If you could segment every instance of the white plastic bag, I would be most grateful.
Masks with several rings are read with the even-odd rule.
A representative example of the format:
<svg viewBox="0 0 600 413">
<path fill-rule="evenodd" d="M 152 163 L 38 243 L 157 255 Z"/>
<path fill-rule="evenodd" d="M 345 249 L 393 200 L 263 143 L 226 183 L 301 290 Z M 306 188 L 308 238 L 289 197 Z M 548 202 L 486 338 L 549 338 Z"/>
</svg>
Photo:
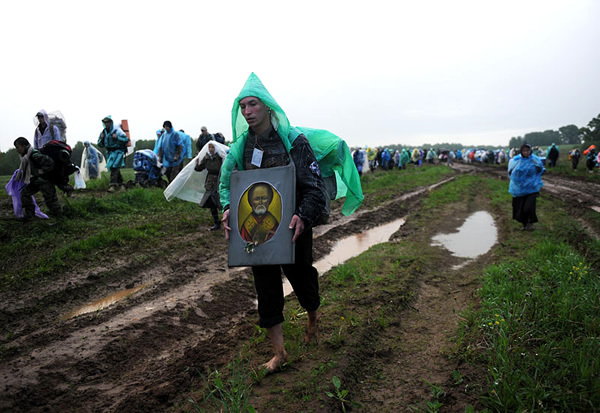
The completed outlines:
<svg viewBox="0 0 600 413">
<path fill-rule="evenodd" d="M 75 173 L 75 184 L 74 188 L 77 189 L 84 189 L 86 188 L 86 184 L 84 179 L 80 170 L 78 169 Z"/>
</svg>

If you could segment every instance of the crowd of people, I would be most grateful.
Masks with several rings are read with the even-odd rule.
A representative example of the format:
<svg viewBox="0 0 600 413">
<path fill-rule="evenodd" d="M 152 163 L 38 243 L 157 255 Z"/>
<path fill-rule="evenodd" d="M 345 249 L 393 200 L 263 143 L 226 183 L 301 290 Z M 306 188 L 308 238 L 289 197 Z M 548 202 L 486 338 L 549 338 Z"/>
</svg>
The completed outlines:
<svg viewBox="0 0 600 413">
<path fill-rule="evenodd" d="M 410 164 L 416 168 L 425 163 L 432 164 L 442 163 L 451 165 L 456 161 L 467 163 L 500 164 L 505 164 L 520 154 L 520 148 L 502 149 L 487 149 L 469 148 L 453 150 L 429 148 L 397 149 L 384 148 L 358 147 L 353 150 L 353 160 L 360 175 L 367 171 L 400 169 L 404 169 Z M 573 170 L 577 170 L 580 159 L 585 156 L 585 166 L 591 174 L 600 167 L 600 155 L 597 151 L 595 145 L 591 145 L 583 151 L 575 147 L 568 151 L 568 159 Z M 532 154 L 539 158 L 543 165 L 552 168 L 557 167 L 560 156 L 560 147 L 553 143 L 545 149 L 538 147 L 531 147 Z"/>
</svg>

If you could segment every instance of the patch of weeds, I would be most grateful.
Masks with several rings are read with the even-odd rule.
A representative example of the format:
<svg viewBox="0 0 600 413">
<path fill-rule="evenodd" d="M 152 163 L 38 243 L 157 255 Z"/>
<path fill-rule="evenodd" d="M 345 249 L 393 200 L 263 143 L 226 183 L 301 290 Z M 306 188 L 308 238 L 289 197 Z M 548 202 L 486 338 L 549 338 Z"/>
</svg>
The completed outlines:
<svg viewBox="0 0 600 413">
<path fill-rule="evenodd" d="M 413 411 L 418 412 L 435 413 L 439 412 L 444 405 L 441 401 L 446 395 L 446 393 L 440 385 L 430 383 L 426 382 L 430 386 L 431 392 L 431 400 L 426 400 L 416 405 L 410 405 L 409 408 Z"/>
<path fill-rule="evenodd" d="M 249 398 L 252 388 L 252 383 L 257 374 L 250 367 L 250 361 L 238 358 L 227 365 L 228 374 L 220 373 L 217 369 L 206 376 L 202 374 L 201 376 L 207 388 L 207 392 L 204 397 L 204 401 L 210 403 L 217 411 L 226 412 L 247 412 L 251 413 L 255 412 L 254 407 L 249 404 Z M 206 411 L 190 396 L 189 401 L 194 409 L 199 412 Z"/>
<path fill-rule="evenodd" d="M 342 347 L 346 342 L 346 338 L 344 332 L 344 327 L 343 325 L 338 328 L 334 330 L 326 341 L 327 345 L 331 348 L 334 349 L 338 349 Z"/>
<path fill-rule="evenodd" d="M 337 376 L 333 376 L 332 381 L 334 388 L 334 392 L 325 391 L 325 394 L 329 397 L 334 399 L 338 401 L 343 412 L 346 412 L 346 406 L 358 407 L 356 408 L 362 407 L 360 403 L 349 400 L 348 397 L 349 391 L 346 389 L 342 389 L 340 380 Z"/>
</svg>

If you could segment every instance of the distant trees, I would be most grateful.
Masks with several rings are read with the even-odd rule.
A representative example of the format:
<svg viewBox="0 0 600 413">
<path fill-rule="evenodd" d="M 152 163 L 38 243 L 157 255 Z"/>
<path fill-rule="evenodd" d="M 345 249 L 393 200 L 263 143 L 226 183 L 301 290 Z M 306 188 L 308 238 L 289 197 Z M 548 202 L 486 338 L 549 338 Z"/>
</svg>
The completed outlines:
<svg viewBox="0 0 600 413">
<path fill-rule="evenodd" d="M 567 144 L 569 145 L 581 143 L 580 132 L 578 127 L 574 125 L 561 126 L 558 131 L 552 130 L 548 130 L 541 132 L 531 132 L 526 134 L 522 137 L 512 137 L 509 142 L 509 147 L 519 148 L 523 143 L 528 143 L 534 146 L 548 146 L 554 143 L 558 145 L 563 144 Z"/>
<path fill-rule="evenodd" d="M 20 158 L 15 148 L 13 148 L 8 150 L 8 151 L 4 153 L 0 153 L 0 175 L 7 175 L 12 176 L 15 170 L 19 168 L 20 162 Z"/>
<path fill-rule="evenodd" d="M 587 145 L 596 142 L 596 143 L 600 142 L 600 114 L 594 118 L 588 123 L 587 127 L 581 127 L 580 131 L 583 141 Z"/>
</svg>

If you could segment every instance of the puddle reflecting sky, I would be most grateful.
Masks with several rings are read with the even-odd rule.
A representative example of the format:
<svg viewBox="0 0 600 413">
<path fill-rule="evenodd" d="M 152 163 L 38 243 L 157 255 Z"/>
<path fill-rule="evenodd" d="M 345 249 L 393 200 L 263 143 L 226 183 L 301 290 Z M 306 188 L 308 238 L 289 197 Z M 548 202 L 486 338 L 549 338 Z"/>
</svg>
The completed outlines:
<svg viewBox="0 0 600 413">
<path fill-rule="evenodd" d="M 79 308 L 73 311 L 62 316 L 60 320 L 66 320 L 85 314 L 101 310 L 111 305 L 148 286 L 144 284 L 130 289 L 123 290 L 103 298 L 95 301 L 85 306 Z"/>
<path fill-rule="evenodd" d="M 402 218 L 383 225 L 379 226 L 358 234 L 339 240 L 333 247 L 330 253 L 313 264 L 321 276 L 333 267 L 342 263 L 353 257 L 358 255 L 374 245 L 388 241 L 392 234 L 396 232 L 406 220 Z M 292 288 L 288 280 L 284 278 L 284 295 L 291 294 Z"/>
<path fill-rule="evenodd" d="M 477 211 L 466 219 L 462 226 L 458 228 L 458 232 L 450 234 L 438 234 L 432 238 L 432 245 L 436 245 L 444 247 L 457 257 L 474 258 L 487 252 L 497 241 L 497 229 L 493 217 L 486 211 Z"/>
</svg>

